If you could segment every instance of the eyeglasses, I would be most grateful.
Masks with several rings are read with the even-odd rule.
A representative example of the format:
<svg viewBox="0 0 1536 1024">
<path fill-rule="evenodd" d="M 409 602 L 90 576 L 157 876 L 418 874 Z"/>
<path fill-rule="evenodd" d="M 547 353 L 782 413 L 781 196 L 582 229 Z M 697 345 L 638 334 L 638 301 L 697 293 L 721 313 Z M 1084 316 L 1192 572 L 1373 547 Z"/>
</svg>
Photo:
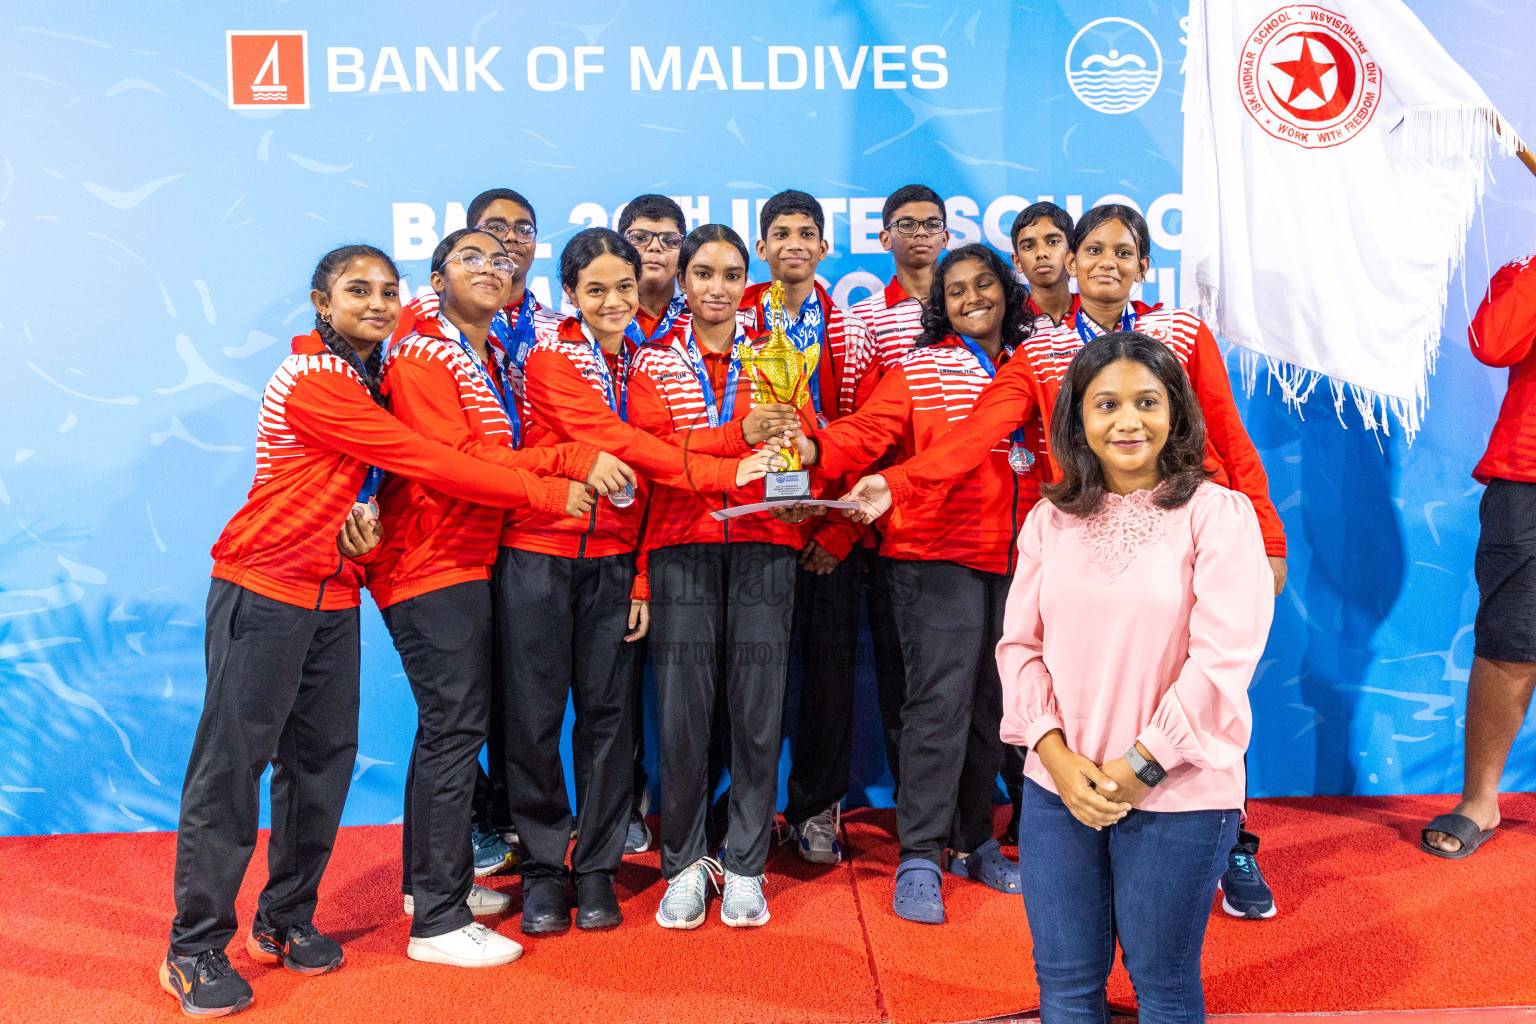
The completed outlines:
<svg viewBox="0 0 1536 1024">
<path fill-rule="evenodd" d="M 912 235 L 921 232 L 930 235 L 935 235 L 945 230 L 946 226 L 945 220 L 941 218 L 935 218 L 919 221 L 914 218 L 902 218 L 887 226 L 887 230 L 893 229 L 904 235 Z"/>
<path fill-rule="evenodd" d="M 478 273 L 485 269 L 487 262 L 494 273 L 510 276 L 516 268 L 515 261 L 505 256 L 497 255 L 488 258 L 483 254 L 470 250 L 465 250 L 452 254 L 449 258 L 458 260 L 465 269 L 472 273 Z"/>
<path fill-rule="evenodd" d="M 504 220 L 498 218 L 487 221 L 477 226 L 477 230 L 483 231 L 505 241 L 512 234 L 520 241 L 527 242 L 534 240 L 537 236 L 537 227 L 529 221 L 519 221 L 513 224 L 509 224 Z"/>
<path fill-rule="evenodd" d="M 683 242 L 683 235 L 679 233 L 666 231 L 658 232 L 640 229 L 632 229 L 625 234 L 625 238 L 638 249 L 643 250 L 649 247 L 653 239 L 659 242 L 663 250 L 677 250 Z"/>
</svg>

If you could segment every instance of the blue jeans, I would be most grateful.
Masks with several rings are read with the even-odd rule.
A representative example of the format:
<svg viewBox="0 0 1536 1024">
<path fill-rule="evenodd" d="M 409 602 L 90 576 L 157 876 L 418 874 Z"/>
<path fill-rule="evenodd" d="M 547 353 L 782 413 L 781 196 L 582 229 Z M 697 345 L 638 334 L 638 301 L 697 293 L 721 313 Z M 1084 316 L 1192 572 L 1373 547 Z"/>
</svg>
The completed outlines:
<svg viewBox="0 0 1536 1024">
<path fill-rule="evenodd" d="M 1137 995 L 1140 1024 L 1200 1024 L 1206 1017 L 1199 959 L 1213 898 L 1238 830 L 1240 811 L 1151 812 L 1134 810 L 1118 823 L 1099 832 L 1075 819 L 1057 795 L 1025 778 L 1019 833 L 1023 891 L 1041 997 L 1041 1024 L 1110 1024 L 1106 987 L 1117 940 Z"/>
</svg>

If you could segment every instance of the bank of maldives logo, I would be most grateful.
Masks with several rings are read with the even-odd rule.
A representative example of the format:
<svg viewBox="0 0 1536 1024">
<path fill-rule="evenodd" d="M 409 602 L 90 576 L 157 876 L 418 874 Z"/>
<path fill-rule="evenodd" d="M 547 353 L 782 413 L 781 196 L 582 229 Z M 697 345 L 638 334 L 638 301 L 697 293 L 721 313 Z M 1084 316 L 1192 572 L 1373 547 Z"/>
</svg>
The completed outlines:
<svg viewBox="0 0 1536 1024">
<path fill-rule="evenodd" d="M 1066 54 L 1066 75 L 1072 91 L 1089 108 L 1104 114 L 1124 114 L 1142 107 L 1156 91 L 1161 79 L 1163 63 L 1159 47 L 1150 33 L 1134 20 L 1107 16 L 1089 23 L 1074 36 Z"/>
<path fill-rule="evenodd" d="M 228 94 L 230 108 L 308 108 L 307 36 L 305 31 L 250 31 L 228 30 L 227 35 Z"/>
<path fill-rule="evenodd" d="M 1274 11 L 1257 26 L 1246 41 L 1239 62 L 1239 91 L 1248 114 L 1271 136 L 1307 148 L 1328 148 L 1349 140 L 1369 123 L 1380 104 L 1382 75 L 1353 28 L 1341 14 L 1313 5 L 1290 5 Z"/>
</svg>

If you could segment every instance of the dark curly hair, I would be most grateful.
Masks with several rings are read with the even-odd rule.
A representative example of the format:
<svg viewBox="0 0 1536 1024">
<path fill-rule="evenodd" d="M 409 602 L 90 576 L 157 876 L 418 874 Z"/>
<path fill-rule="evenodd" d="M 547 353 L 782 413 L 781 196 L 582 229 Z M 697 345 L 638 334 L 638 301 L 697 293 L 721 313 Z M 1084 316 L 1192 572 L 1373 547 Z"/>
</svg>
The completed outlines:
<svg viewBox="0 0 1536 1024">
<path fill-rule="evenodd" d="M 559 266 L 559 278 L 563 287 L 574 292 L 577 287 L 580 272 L 602 255 L 613 255 L 632 265 L 637 281 L 641 274 L 642 262 L 638 252 L 631 242 L 615 231 L 602 227 L 592 227 L 577 233 L 567 243 L 561 254 Z"/>
<path fill-rule="evenodd" d="M 384 345 L 377 345 L 365 361 L 359 357 L 353 346 L 336 331 L 328 319 L 322 319 L 317 310 L 314 327 L 329 351 L 348 362 L 359 375 L 376 403 L 383 406 L 385 401 L 381 393 L 381 368 Z M 321 258 L 312 275 L 311 286 L 313 290 L 328 294 L 338 277 L 355 259 L 372 259 L 381 262 L 398 283 L 399 277 L 398 269 L 392 259 L 380 249 L 367 244 L 350 244 L 333 249 Z"/>
<path fill-rule="evenodd" d="M 1027 290 L 1019 281 L 1013 268 L 991 247 L 978 243 L 969 243 L 949 252 L 937 266 L 921 321 L 922 330 L 913 347 L 924 347 L 942 342 L 947 336 L 956 333 L 949 319 L 945 294 L 948 273 L 958 264 L 967 260 L 981 262 L 998 280 L 1004 292 L 1004 314 L 1000 338 L 1005 347 L 1017 347 L 1034 333 L 1033 317 L 1027 313 Z"/>
<path fill-rule="evenodd" d="M 1175 509 L 1185 505 L 1209 475 L 1203 467 L 1206 433 L 1202 410 L 1186 373 L 1172 352 L 1161 342 L 1136 331 L 1118 331 L 1101 335 L 1082 348 L 1070 363 L 1055 404 L 1050 435 L 1051 451 L 1063 474 L 1060 481 L 1042 486 L 1040 493 L 1063 511 L 1076 516 L 1091 516 L 1099 507 L 1106 489 L 1103 467 L 1086 439 L 1082 408 L 1089 387 L 1106 367 L 1124 358 L 1145 366 L 1161 383 L 1169 399 L 1169 432 L 1157 462 L 1163 480 L 1153 500 L 1160 508 Z"/>
</svg>

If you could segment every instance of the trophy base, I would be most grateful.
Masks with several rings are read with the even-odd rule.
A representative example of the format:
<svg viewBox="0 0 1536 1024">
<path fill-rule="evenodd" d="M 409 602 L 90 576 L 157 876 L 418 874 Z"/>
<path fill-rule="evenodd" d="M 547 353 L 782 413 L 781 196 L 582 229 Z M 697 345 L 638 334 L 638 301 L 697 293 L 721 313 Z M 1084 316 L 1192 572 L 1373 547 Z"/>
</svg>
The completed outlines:
<svg viewBox="0 0 1536 1024">
<path fill-rule="evenodd" d="M 805 470 L 783 472 L 768 474 L 764 479 L 765 500 L 771 502 L 801 500 L 812 500 L 810 489 L 810 472 Z"/>
</svg>

